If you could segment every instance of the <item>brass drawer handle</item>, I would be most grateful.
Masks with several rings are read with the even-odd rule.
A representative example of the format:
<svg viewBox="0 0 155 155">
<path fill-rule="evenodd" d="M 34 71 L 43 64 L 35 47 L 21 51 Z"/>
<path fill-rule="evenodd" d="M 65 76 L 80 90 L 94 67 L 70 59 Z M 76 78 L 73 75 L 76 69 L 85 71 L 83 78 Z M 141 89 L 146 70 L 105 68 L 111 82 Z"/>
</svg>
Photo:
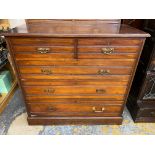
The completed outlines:
<svg viewBox="0 0 155 155">
<path fill-rule="evenodd" d="M 104 93 L 107 92 L 103 89 L 96 89 L 96 93 Z"/>
<path fill-rule="evenodd" d="M 101 110 L 96 110 L 96 107 L 94 107 L 92 108 L 93 112 L 97 113 L 101 113 L 104 112 L 105 108 L 103 107 L 102 106 Z"/>
<path fill-rule="evenodd" d="M 41 73 L 46 74 L 47 75 L 52 74 L 52 70 L 48 69 L 41 69 Z"/>
<path fill-rule="evenodd" d="M 98 74 L 104 75 L 105 74 L 110 74 L 110 70 L 104 70 L 102 69 L 98 71 Z"/>
<path fill-rule="evenodd" d="M 154 116 L 155 116 L 155 112 L 151 112 L 151 115 Z"/>
<path fill-rule="evenodd" d="M 52 112 L 56 110 L 52 107 L 48 107 L 48 111 Z"/>
<path fill-rule="evenodd" d="M 44 93 L 50 94 L 55 92 L 55 89 L 44 89 Z"/>
<path fill-rule="evenodd" d="M 38 48 L 37 51 L 42 54 L 45 54 L 49 52 L 50 48 Z"/>
<path fill-rule="evenodd" d="M 101 51 L 102 53 L 108 55 L 112 53 L 113 51 L 114 53 L 114 48 L 110 48 L 109 47 L 105 48 L 102 48 Z"/>
</svg>

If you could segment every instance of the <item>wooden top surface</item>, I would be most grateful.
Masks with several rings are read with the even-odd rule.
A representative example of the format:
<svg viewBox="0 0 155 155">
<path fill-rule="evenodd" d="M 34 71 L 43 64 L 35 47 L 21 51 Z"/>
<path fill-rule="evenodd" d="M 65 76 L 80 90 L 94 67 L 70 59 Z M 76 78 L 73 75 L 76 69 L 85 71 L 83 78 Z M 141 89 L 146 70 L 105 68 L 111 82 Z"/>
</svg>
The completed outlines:
<svg viewBox="0 0 155 155">
<path fill-rule="evenodd" d="M 36 36 L 53 37 L 150 37 L 150 35 L 149 34 L 135 28 L 131 27 L 127 25 L 122 25 L 121 26 L 119 22 L 106 22 L 103 20 L 43 20 L 35 20 L 38 22 L 27 22 L 27 24 L 23 25 L 20 26 L 13 29 L 6 33 L 1 34 L 1 35 L 8 36 L 28 36 L 32 37 Z"/>
</svg>

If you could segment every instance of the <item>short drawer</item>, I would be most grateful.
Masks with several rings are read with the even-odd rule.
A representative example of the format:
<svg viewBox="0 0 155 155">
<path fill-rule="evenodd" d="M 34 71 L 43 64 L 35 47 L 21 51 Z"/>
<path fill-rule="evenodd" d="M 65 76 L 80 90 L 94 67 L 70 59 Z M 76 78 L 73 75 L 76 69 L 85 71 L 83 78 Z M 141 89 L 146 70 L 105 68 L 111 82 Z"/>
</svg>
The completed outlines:
<svg viewBox="0 0 155 155">
<path fill-rule="evenodd" d="M 64 52 L 69 53 L 74 52 L 74 46 L 39 46 L 41 45 L 36 46 L 32 45 L 34 46 L 24 45 L 26 46 L 22 45 L 24 46 L 19 45 L 15 45 L 13 46 L 13 50 L 14 52 L 23 53 L 33 53 L 31 52 L 39 54 L 44 51 L 46 52 L 42 54 L 48 53 L 47 54 L 53 53 L 57 53 Z"/>
<path fill-rule="evenodd" d="M 78 46 L 78 52 L 83 53 L 103 53 L 101 54 L 106 55 L 116 53 L 136 53 L 140 51 L 140 47 L 142 46 Z"/>
<path fill-rule="evenodd" d="M 130 67 L 109 67 L 93 66 L 87 67 L 89 66 L 78 66 L 80 67 L 72 66 L 50 66 L 46 67 L 42 66 L 24 66 L 26 67 L 19 66 L 19 70 L 21 74 L 32 74 L 49 75 L 63 74 L 70 75 L 103 75 L 130 75 L 132 72 L 132 68 Z"/>
<path fill-rule="evenodd" d="M 38 54 L 30 53 L 32 54 L 25 53 L 27 54 L 23 53 L 15 53 L 14 55 L 16 60 L 45 60 L 43 61 L 49 60 L 50 62 L 50 60 L 65 59 L 72 59 L 74 58 L 74 54 L 72 53 L 67 54 L 65 53 L 54 53 L 42 54 Z"/>
<path fill-rule="evenodd" d="M 26 94 L 29 95 L 38 95 L 36 94 L 45 95 L 60 95 L 58 94 L 65 95 L 72 95 L 79 94 L 88 95 L 93 94 L 98 95 L 115 94 L 113 95 L 125 94 L 126 92 L 126 87 L 124 86 L 95 86 L 91 85 L 87 86 L 81 86 L 77 85 L 79 86 L 51 86 L 34 86 L 36 87 L 31 86 L 27 86 L 23 87 Z"/>
<path fill-rule="evenodd" d="M 146 108 L 144 109 L 140 109 L 140 111 L 138 113 L 138 117 L 155 117 L 155 108 L 147 108 L 149 109 Z"/>
<path fill-rule="evenodd" d="M 115 67 L 120 66 L 127 66 L 132 67 L 135 63 L 135 59 L 109 59 L 111 60 L 107 59 L 76 59 L 78 60 L 74 59 L 75 60 L 71 59 L 56 60 L 48 61 L 44 61 L 43 59 L 39 61 L 35 61 L 29 60 L 31 61 L 23 60 L 17 60 L 17 64 L 23 66 L 63 66 L 61 65 L 66 66 L 93 66 L 91 65 L 95 64 L 95 66 L 117 66 Z"/>
<path fill-rule="evenodd" d="M 11 43 L 14 45 L 37 45 L 41 46 L 40 45 L 46 46 L 45 45 L 49 46 L 53 46 L 54 44 L 54 46 L 65 45 L 73 45 L 74 43 L 74 39 L 70 38 L 48 38 L 44 37 L 44 38 L 33 37 L 33 38 L 28 37 L 20 38 L 22 37 L 17 38 L 19 37 L 13 37 L 15 38 L 11 39 Z"/>
<path fill-rule="evenodd" d="M 88 45 L 92 46 L 93 45 L 104 45 L 108 46 L 106 45 L 119 46 L 137 46 L 142 45 L 140 44 L 144 41 L 142 39 L 132 38 L 82 38 L 78 40 L 78 45 L 86 45 L 84 46 Z"/>
<path fill-rule="evenodd" d="M 55 80 L 51 80 L 43 79 L 39 80 L 29 79 L 21 79 L 23 85 L 26 86 L 37 86 L 35 85 L 40 86 L 64 86 L 68 85 L 66 86 L 79 85 L 101 85 L 99 86 L 104 85 L 116 85 L 116 86 L 118 85 L 127 86 L 128 82 L 128 80 L 124 80 L 118 79 L 112 78 L 114 79 L 106 80 L 74 80 L 76 79 L 70 80 L 59 80 L 61 79 Z"/>
<path fill-rule="evenodd" d="M 31 115 L 42 116 L 75 116 L 73 117 L 80 116 L 88 116 L 86 117 L 93 116 L 120 116 L 122 111 L 122 105 L 117 104 L 115 105 L 98 104 L 94 103 L 84 103 L 80 104 L 74 103 L 38 103 L 33 103 L 29 104 L 28 105 L 28 106 L 30 110 Z"/>
</svg>

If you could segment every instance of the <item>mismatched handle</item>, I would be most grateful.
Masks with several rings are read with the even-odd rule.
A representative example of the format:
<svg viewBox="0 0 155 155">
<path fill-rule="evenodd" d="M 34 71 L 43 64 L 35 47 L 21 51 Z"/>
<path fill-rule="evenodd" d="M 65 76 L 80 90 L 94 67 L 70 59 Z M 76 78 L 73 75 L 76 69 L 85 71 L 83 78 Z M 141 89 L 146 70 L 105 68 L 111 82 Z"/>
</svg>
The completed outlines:
<svg viewBox="0 0 155 155">
<path fill-rule="evenodd" d="M 105 108 L 103 107 L 102 106 L 101 110 L 96 110 L 96 107 L 92 107 L 93 112 L 97 113 L 101 113 L 104 112 Z"/>
<path fill-rule="evenodd" d="M 108 55 L 112 53 L 113 51 L 114 53 L 114 48 L 110 48 L 109 47 L 105 48 L 101 48 L 101 52 L 104 54 Z"/>
<path fill-rule="evenodd" d="M 104 93 L 107 92 L 103 89 L 96 89 L 96 93 Z"/>
<path fill-rule="evenodd" d="M 41 73 L 49 75 L 50 74 L 52 74 L 52 70 L 50 69 L 41 69 Z"/>
<path fill-rule="evenodd" d="M 102 69 L 98 71 L 98 74 L 104 75 L 105 74 L 110 74 L 110 70 L 104 70 Z"/>
<path fill-rule="evenodd" d="M 46 88 L 48 89 L 44 89 L 44 93 L 50 94 L 55 92 L 55 89 L 50 89 Z"/>
<path fill-rule="evenodd" d="M 45 54 L 49 52 L 50 48 L 37 48 L 37 51 L 42 54 Z"/>
</svg>

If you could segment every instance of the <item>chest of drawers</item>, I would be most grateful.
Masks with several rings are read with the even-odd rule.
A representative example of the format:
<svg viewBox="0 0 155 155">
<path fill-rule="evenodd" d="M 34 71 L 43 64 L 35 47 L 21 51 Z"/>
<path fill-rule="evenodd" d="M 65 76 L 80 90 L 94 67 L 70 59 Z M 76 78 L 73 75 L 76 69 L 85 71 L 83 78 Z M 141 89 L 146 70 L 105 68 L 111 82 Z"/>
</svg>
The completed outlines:
<svg viewBox="0 0 155 155">
<path fill-rule="evenodd" d="M 25 100 L 28 116 L 28 123 L 32 125 L 43 124 L 121 124 L 122 120 L 122 114 L 123 110 L 134 74 L 145 39 L 149 35 L 139 30 L 126 26 L 121 25 L 117 23 L 104 23 L 99 20 L 94 21 L 76 20 L 72 21 L 56 20 L 47 20 L 49 21 L 34 22 L 23 28 L 22 26 L 14 29 L 9 33 L 4 33 L 13 60 L 16 67 L 18 78 Z"/>
</svg>

